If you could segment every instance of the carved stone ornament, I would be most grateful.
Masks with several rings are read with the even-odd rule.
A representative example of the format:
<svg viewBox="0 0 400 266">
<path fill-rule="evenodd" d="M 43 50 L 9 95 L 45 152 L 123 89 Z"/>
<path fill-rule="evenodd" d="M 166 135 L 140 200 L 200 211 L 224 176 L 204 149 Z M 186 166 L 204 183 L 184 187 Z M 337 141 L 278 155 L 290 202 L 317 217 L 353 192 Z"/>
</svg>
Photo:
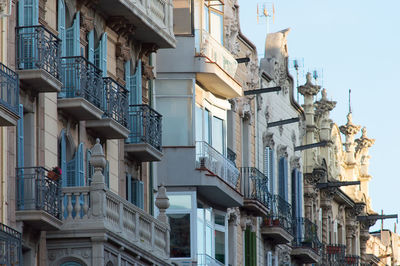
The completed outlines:
<svg viewBox="0 0 400 266">
<path fill-rule="evenodd" d="M 263 100 L 263 99 L 262 95 L 258 94 L 257 96 L 256 94 L 257 107 L 257 111 L 258 111 L 262 110 Z"/>
<path fill-rule="evenodd" d="M 275 145 L 274 136 L 273 138 L 273 133 L 264 132 L 263 135 L 263 146 L 266 147 L 271 147 L 269 148 L 274 149 Z"/>
<path fill-rule="evenodd" d="M 278 250 L 278 261 L 279 265 L 290 265 L 291 260 L 290 255 L 291 252 L 290 251 L 289 247 L 285 246 L 280 246 L 280 248 Z"/>
<path fill-rule="evenodd" d="M 151 80 L 155 79 L 155 76 L 153 71 L 154 67 L 149 65 L 148 63 L 143 61 L 143 77 L 147 80 Z"/>
<path fill-rule="evenodd" d="M 270 109 L 268 104 L 265 108 L 265 112 L 264 115 L 267 122 L 269 121 L 270 117 Z"/>
<path fill-rule="evenodd" d="M 336 101 L 329 101 L 327 97 L 327 93 L 325 88 L 321 91 L 322 97 L 320 101 L 315 102 L 316 115 L 318 116 L 322 116 L 324 119 L 328 119 L 329 115 L 329 112 L 333 110 L 334 109 L 336 105 Z"/>
<path fill-rule="evenodd" d="M 314 185 L 320 181 L 320 177 L 315 175 L 312 173 L 306 173 L 302 176 L 304 176 L 305 184 L 314 186 Z"/>
<path fill-rule="evenodd" d="M 88 11 L 83 11 L 87 9 L 82 9 L 80 14 L 81 14 L 80 18 L 81 22 L 80 26 L 85 32 L 87 34 L 94 29 L 94 18 L 90 16 L 89 17 Z"/>
<path fill-rule="evenodd" d="M 240 220 L 240 224 L 242 228 L 242 230 L 244 230 L 248 227 L 250 227 L 250 229 L 253 233 L 254 232 L 256 231 L 256 227 L 254 223 L 253 218 L 252 216 L 245 215 L 241 215 Z"/>
<path fill-rule="evenodd" d="M 340 132 L 347 136 L 352 135 L 354 135 L 358 133 L 361 127 L 362 126 L 355 125 L 353 124 L 352 119 L 352 114 L 350 111 L 347 116 L 347 121 L 346 125 L 340 126 Z"/>
<path fill-rule="evenodd" d="M 326 169 L 321 167 L 316 167 L 318 168 L 314 168 L 312 173 L 314 177 L 315 180 L 318 180 L 319 183 L 321 180 L 325 180 L 327 174 L 327 170 Z"/>
<path fill-rule="evenodd" d="M 238 39 L 239 31 L 239 17 L 238 10 L 236 2 L 236 0 L 229 0 L 229 1 L 225 3 L 224 14 L 224 19 L 225 21 L 224 26 L 225 40 L 227 40 L 224 44 L 225 46 L 231 53 L 232 54 L 237 57 L 239 55 L 240 47 Z"/>
<path fill-rule="evenodd" d="M 250 121 L 250 125 L 252 123 L 253 119 L 253 114 L 251 108 L 251 99 L 246 97 L 240 97 L 238 101 L 238 112 L 241 117 L 245 120 Z"/>
<path fill-rule="evenodd" d="M 131 53 L 130 49 L 127 45 L 120 42 L 119 41 L 116 45 L 116 56 L 117 58 L 121 58 L 124 61 L 129 61 L 131 58 Z"/>
<path fill-rule="evenodd" d="M 281 137 L 283 134 L 284 129 L 283 125 L 279 125 L 278 128 L 280 135 Z"/>
<path fill-rule="evenodd" d="M 337 192 L 337 188 L 333 187 L 330 188 L 322 189 L 321 190 L 321 200 L 327 203 L 328 202 L 330 203 L 333 199 L 335 195 Z"/>
<path fill-rule="evenodd" d="M 290 165 L 291 169 L 293 169 L 298 168 L 296 169 L 301 169 L 300 158 L 301 160 L 301 158 L 297 156 L 292 156 L 294 157 L 291 157 L 290 161 Z"/>
<path fill-rule="evenodd" d="M 356 150 L 357 152 L 362 150 L 363 149 L 367 149 L 371 147 L 375 142 L 375 139 L 371 139 L 367 137 L 367 131 L 366 127 L 363 127 L 361 131 L 362 131 L 362 135 L 361 138 L 355 140 L 356 144 L 357 142 Z"/>
<path fill-rule="evenodd" d="M 228 222 L 233 225 L 236 226 L 240 225 L 240 223 L 241 217 L 239 208 L 235 207 L 237 208 L 229 208 L 227 213 L 228 217 Z"/>
<path fill-rule="evenodd" d="M 308 95 L 309 96 L 313 96 L 317 95 L 321 88 L 321 86 L 315 85 L 312 82 L 312 76 L 310 72 L 309 71 L 306 75 L 306 83 L 303 85 L 298 87 L 298 92 L 304 96 Z"/>
<path fill-rule="evenodd" d="M 107 21 L 107 25 L 119 35 L 129 40 L 132 39 L 133 36 L 135 32 L 135 26 L 129 23 L 129 21 L 125 18 L 121 16 L 111 16 Z"/>
<path fill-rule="evenodd" d="M 231 105 L 231 111 L 233 112 L 237 112 L 238 108 L 238 100 L 235 98 L 231 99 L 228 100 Z"/>
<path fill-rule="evenodd" d="M 353 213 L 356 217 L 357 216 L 365 212 L 365 208 L 366 204 L 361 202 L 359 203 L 355 203 L 355 204 L 353 208 Z"/>
<path fill-rule="evenodd" d="M 148 57 L 151 53 L 153 53 L 157 51 L 159 47 L 154 43 L 143 43 L 141 49 L 139 56 L 141 59 L 144 56 Z"/>
<path fill-rule="evenodd" d="M 288 157 L 287 146 L 285 145 L 281 145 L 279 144 L 277 148 L 277 156 L 278 158 L 285 157 L 287 158 Z"/>
</svg>

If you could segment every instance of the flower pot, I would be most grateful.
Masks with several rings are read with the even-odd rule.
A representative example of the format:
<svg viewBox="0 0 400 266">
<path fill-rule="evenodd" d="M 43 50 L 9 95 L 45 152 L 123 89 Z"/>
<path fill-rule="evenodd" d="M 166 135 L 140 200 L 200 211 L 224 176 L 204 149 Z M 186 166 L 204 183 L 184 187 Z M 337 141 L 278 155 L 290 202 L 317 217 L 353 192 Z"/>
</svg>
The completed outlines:
<svg viewBox="0 0 400 266">
<path fill-rule="evenodd" d="M 59 176 L 56 172 L 52 171 L 49 171 L 47 175 L 48 178 L 52 180 L 56 181 L 60 178 L 60 174 Z"/>
</svg>

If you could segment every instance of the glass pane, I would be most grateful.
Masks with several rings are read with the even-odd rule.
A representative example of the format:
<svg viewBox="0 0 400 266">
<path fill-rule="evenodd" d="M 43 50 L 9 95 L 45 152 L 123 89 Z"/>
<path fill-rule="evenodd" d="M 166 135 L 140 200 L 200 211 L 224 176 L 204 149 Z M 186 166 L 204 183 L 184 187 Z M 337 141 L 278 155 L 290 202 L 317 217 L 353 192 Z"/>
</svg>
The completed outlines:
<svg viewBox="0 0 400 266">
<path fill-rule="evenodd" d="M 192 34 L 192 28 L 191 7 L 191 0 L 174 0 L 173 3 L 174 7 L 173 16 L 173 23 L 174 33 L 177 34 Z"/>
<path fill-rule="evenodd" d="M 170 256 L 176 258 L 186 258 L 191 256 L 190 247 L 190 214 L 168 214 L 171 231 L 170 234 Z"/>
<path fill-rule="evenodd" d="M 203 139 L 202 133 L 203 129 L 202 124 L 202 109 L 200 107 L 196 106 L 195 109 L 195 120 L 196 130 L 195 128 L 196 136 L 196 141 L 202 141 Z"/>
<path fill-rule="evenodd" d="M 211 24 L 210 34 L 216 41 L 222 44 L 223 44 L 223 15 L 213 11 L 211 11 L 210 14 L 210 26 Z"/>
<path fill-rule="evenodd" d="M 205 4 L 204 9 L 204 14 L 203 29 L 208 32 L 209 32 L 209 9 Z"/>
<path fill-rule="evenodd" d="M 215 259 L 221 262 L 221 263 L 225 263 L 225 232 L 215 231 Z"/>
<path fill-rule="evenodd" d="M 190 210 L 191 208 L 191 195 L 168 195 L 168 196 L 170 203 L 170 208 L 169 206 L 168 210 L 180 209 L 179 210 L 185 209 Z"/>
<path fill-rule="evenodd" d="M 221 215 L 215 214 L 215 224 L 223 226 L 225 226 L 225 216 Z"/>
<path fill-rule="evenodd" d="M 213 231 L 211 227 L 212 226 L 207 225 L 206 228 L 206 242 L 205 240 L 206 246 L 206 253 L 207 255 L 212 256 L 212 231 Z"/>
<path fill-rule="evenodd" d="M 209 209 L 205 209 L 205 217 L 206 221 L 210 223 L 211 221 L 211 210 Z"/>
<path fill-rule="evenodd" d="M 204 249 L 205 245 L 204 240 L 204 223 L 203 218 L 200 214 L 199 216 L 199 210 L 201 214 L 203 210 L 202 209 L 198 209 L 198 213 L 197 228 L 197 238 L 198 254 L 204 254 Z"/>
<path fill-rule="evenodd" d="M 223 127 L 223 120 L 219 119 L 220 118 L 213 117 L 212 123 L 212 145 L 216 150 L 222 154 L 224 154 L 224 146 Z"/>
<path fill-rule="evenodd" d="M 204 115 L 204 141 L 208 143 L 210 143 L 210 112 L 206 109 L 205 108 Z"/>
</svg>

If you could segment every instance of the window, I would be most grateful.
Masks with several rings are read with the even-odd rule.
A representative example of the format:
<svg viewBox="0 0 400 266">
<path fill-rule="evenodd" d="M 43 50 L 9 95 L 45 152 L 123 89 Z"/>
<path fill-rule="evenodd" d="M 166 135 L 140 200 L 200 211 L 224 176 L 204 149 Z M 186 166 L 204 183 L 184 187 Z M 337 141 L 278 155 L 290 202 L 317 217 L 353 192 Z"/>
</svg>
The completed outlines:
<svg viewBox="0 0 400 266">
<path fill-rule="evenodd" d="M 211 144 L 211 139 L 210 134 L 211 130 L 210 126 L 210 111 L 206 109 L 204 111 L 204 141 L 210 144 Z"/>
<path fill-rule="evenodd" d="M 213 117 L 212 120 L 212 145 L 216 150 L 222 154 L 224 154 L 224 145 L 224 125 L 223 120 L 216 117 Z"/>
<path fill-rule="evenodd" d="M 170 235 L 170 254 L 171 258 L 190 258 L 192 255 L 192 245 L 191 241 L 195 238 L 192 231 L 192 220 L 195 214 L 192 212 L 196 210 L 192 208 L 194 204 L 192 201 L 195 196 L 194 193 L 186 192 L 187 193 L 179 192 L 169 192 L 168 195 L 170 203 L 170 206 L 167 210 L 167 216 L 169 217 L 169 221 L 171 230 Z"/>
<path fill-rule="evenodd" d="M 192 0 L 174 0 L 173 3 L 174 7 L 173 14 L 173 25 L 174 33 L 178 35 L 179 34 L 192 34 Z"/>
<path fill-rule="evenodd" d="M 209 4 L 211 3 L 207 1 L 205 2 L 204 11 L 204 22 L 203 29 L 210 33 L 211 36 L 218 42 L 223 45 L 224 38 L 223 37 L 223 5 L 217 4 Z"/>
<path fill-rule="evenodd" d="M 195 110 L 195 123 L 196 141 L 202 141 L 203 139 L 203 133 L 202 120 L 203 122 L 202 115 L 202 111 L 201 107 L 200 107 L 196 105 Z"/>
</svg>

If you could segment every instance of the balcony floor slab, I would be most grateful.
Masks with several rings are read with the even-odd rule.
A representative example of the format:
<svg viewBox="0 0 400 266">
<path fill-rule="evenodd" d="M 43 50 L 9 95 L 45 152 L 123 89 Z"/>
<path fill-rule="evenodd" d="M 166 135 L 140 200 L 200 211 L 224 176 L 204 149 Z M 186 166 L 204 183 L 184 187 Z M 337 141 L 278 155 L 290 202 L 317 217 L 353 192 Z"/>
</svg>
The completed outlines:
<svg viewBox="0 0 400 266">
<path fill-rule="evenodd" d="M 130 131 L 128 129 L 111 118 L 103 118 L 99 120 L 88 120 L 86 123 L 86 128 L 89 130 L 93 131 L 97 138 L 98 137 L 106 139 L 124 139 L 128 137 Z"/>
<path fill-rule="evenodd" d="M 68 98 L 58 99 L 57 104 L 58 109 L 72 116 L 79 121 L 94 120 L 101 119 L 102 115 L 103 115 L 103 111 L 95 106 L 91 103 L 85 99 L 80 97 L 75 98 Z"/>
<path fill-rule="evenodd" d="M 16 211 L 16 220 L 19 221 L 23 221 L 26 225 L 27 223 L 30 227 L 43 231 L 47 231 L 58 230 L 60 229 L 62 225 L 62 221 L 42 210 L 18 210 L 20 211 Z"/>
<path fill-rule="evenodd" d="M 254 214 L 254 215 L 263 217 L 267 217 L 269 213 L 269 209 L 262 203 L 257 200 L 244 198 L 243 205 L 243 207 L 242 208 L 247 210 L 249 212 Z"/>
<path fill-rule="evenodd" d="M 61 92 L 62 82 L 50 74 L 46 71 L 42 69 L 30 69 L 28 70 L 18 70 L 16 71 L 23 86 L 20 86 L 28 90 L 30 89 L 36 91 L 40 93 L 47 92 Z"/>
<path fill-rule="evenodd" d="M 19 117 L 18 115 L 11 111 L 5 106 L 0 103 L 0 126 L 16 126 L 18 121 Z"/>
<path fill-rule="evenodd" d="M 318 263 L 320 261 L 321 257 L 314 251 L 310 248 L 306 247 L 297 247 L 292 249 L 291 254 L 292 257 L 304 264 Z"/>
<path fill-rule="evenodd" d="M 261 234 L 264 238 L 269 239 L 270 239 L 270 241 L 276 245 L 279 244 L 287 244 L 294 240 L 292 239 L 294 238 L 288 231 L 283 228 L 279 226 L 264 226 L 261 230 Z"/>
<path fill-rule="evenodd" d="M 148 143 L 134 143 L 130 144 L 125 144 L 125 154 L 126 152 L 128 158 L 133 158 L 137 160 L 138 161 L 144 162 L 161 161 L 161 159 L 163 155 L 163 153 Z"/>
</svg>

